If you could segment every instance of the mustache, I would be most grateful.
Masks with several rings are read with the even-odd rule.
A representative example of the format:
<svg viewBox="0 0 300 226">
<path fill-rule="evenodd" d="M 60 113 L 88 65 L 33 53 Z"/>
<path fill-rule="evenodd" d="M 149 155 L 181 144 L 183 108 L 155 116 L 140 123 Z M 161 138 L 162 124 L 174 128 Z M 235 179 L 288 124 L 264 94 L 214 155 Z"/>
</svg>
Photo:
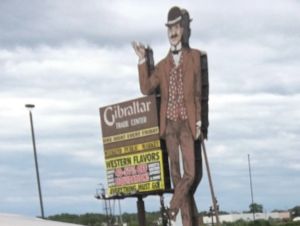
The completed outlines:
<svg viewBox="0 0 300 226">
<path fill-rule="evenodd" d="M 178 36 L 178 34 L 174 34 L 172 35 L 171 35 L 170 39 L 171 37 L 171 39 L 179 37 Z"/>
</svg>

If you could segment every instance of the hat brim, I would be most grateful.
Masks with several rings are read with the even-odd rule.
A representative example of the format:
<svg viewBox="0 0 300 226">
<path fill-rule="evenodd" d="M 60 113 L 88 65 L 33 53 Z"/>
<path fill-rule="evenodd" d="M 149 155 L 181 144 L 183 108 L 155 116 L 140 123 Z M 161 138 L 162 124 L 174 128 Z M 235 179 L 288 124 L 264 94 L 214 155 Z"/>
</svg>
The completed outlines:
<svg viewBox="0 0 300 226">
<path fill-rule="evenodd" d="M 165 26 L 169 27 L 178 23 L 183 20 L 182 19 L 181 17 L 181 20 L 180 20 L 176 22 L 168 21 L 166 24 L 165 22 Z M 189 22 L 192 22 L 194 20 L 191 18 L 190 17 Z"/>
<path fill-rule="evenodd" d="M 178 23 L 182 20 L 182 16 L 180 16 L 174 19 L 175 20 L 168 21 L 165 25 L 168 27 L 174 25 Z"/>
</svg>

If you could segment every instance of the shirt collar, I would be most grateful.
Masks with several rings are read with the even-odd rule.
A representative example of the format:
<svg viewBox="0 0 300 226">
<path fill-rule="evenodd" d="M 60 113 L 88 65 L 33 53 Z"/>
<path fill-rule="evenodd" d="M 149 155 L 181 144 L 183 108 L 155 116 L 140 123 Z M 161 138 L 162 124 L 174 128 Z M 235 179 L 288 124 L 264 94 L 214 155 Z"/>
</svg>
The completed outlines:
<svg viewBox="0 0 300 226">
<path fill-rule="evenodd" d="M 171 49 L 172 54 L 178 54 L 182 49 L 182 43 L 180 42 L 176 45 L 171 45 L 170 51 Z"/>
</svg>

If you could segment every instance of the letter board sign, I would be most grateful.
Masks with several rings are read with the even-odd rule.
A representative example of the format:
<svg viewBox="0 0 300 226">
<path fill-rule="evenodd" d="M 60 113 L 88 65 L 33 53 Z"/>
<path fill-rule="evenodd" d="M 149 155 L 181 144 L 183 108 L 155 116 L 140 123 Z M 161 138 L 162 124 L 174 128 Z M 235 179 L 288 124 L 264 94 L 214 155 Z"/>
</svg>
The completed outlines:
<svg viewBox="0 0 300 226">
<path fill-rule="evenodd" d="M 102 131 L 102 138 L 104 149 L 108 189 L 108 196 L 123 195 L 131 195 L 137 193 L 146 193 L 164 190 L 168 186 L 169 182 L 165 182 L 170 178 L 165 178 L 164 165 L 164 157 L 159 136 L 158 117 L 156 98 L 153 94 L 150 96 L 144 97 L 100 108 L 100 115 Z"/>
</svg>

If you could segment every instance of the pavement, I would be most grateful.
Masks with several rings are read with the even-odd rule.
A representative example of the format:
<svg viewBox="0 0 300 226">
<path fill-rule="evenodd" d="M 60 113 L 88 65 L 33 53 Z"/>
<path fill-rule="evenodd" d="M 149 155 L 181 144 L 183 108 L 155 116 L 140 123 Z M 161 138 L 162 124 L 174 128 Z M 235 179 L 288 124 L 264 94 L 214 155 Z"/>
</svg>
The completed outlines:
<svg viewBox="0 0 300 226">
<path fill-rule="evenodd" d="M 66 223 L 48 220 L 32 217 L 19 215 L 13 214 L 0 213 L 0 226 L 81 226 L 77 224 Z"/>
</svg>

